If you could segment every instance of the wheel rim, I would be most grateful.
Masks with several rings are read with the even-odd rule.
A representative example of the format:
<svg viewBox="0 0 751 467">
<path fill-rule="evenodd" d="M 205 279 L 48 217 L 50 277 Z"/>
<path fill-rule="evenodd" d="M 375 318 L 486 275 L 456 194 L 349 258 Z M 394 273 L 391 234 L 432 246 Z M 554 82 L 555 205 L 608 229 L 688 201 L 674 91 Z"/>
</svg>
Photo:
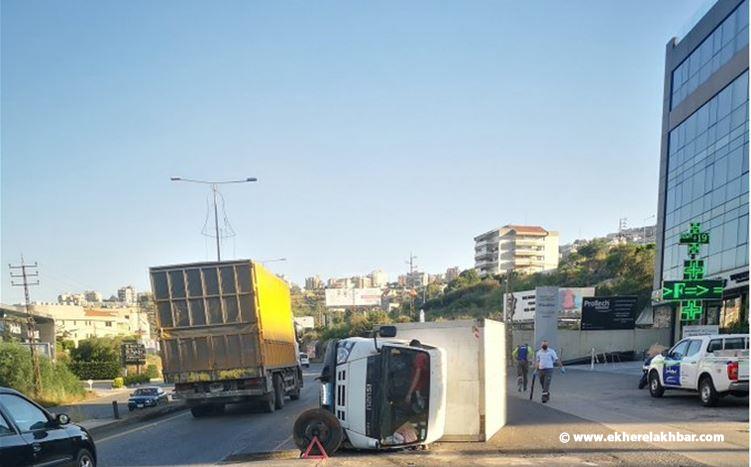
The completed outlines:
<svg viewBox="0 0 751 467">
<path fill-rule="evenodd" d="M 709 400 L 710 392 L 709 387 L 705 382 L 702 386 L 702 390 L 701 395 L 702 393 L 702 398 L 704 401 L 708 401 Z"/>
<path fill-rule="evenodd" d="M 653 376 L 651 379 L 651 388 L 653 391 L 657 391 L 658 386 L 658 382 L 656 378 Z"/>
<path fill-rule="evenodd" d="M 328 439 L 329 435 L 329 428 L 327 424 L 321 421 L 316 421 L 307 425 L 305 432 L 305 436 L 309 441 L 316 437 L 323 443 Z"/>
<path fill-rule="evenodd" d="M 89 456 L 85 455 L 80 459 L 80 462 L 79 467 L 93 467 L 93 464 Z"/>
</svg>

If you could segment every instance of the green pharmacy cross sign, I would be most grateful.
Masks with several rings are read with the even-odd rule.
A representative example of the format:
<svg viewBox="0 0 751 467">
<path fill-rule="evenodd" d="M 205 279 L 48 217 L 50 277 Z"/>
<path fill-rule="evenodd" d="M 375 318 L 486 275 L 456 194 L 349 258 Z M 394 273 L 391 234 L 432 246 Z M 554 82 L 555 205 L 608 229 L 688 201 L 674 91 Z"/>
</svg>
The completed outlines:
<svg viewBox="0 0 751 467">
<path fill-rule="evenodd" d="M 708 245 L 710 241 L 709 232 L 701 232 L 701 223 L 691 223 L 689 231 L 681 234 L 679 243 L 688 246 L 689 259 L 684 261 L 683 276 L 684 281 L 663 281 L 662 296 L 664 300 L 681 302 L 681 319 L 685 321 L 692 321 L 698 319 L 703 312 L 703 300 L 718 300 L 722 298 L 724 286 L 724 280 L 704 280 L 706 270 L 704 261 L 695 258 L 700 254 L 701 245 Z"/>
</svg>

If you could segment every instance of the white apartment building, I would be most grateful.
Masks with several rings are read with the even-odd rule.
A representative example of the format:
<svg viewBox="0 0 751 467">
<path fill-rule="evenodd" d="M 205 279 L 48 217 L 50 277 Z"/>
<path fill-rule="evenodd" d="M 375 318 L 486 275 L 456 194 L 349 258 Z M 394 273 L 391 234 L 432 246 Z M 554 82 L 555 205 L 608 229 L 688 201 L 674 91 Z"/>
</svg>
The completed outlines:
<svg viewBox="0 0 751 467">
<path fill-rule="evenodd" d="M 117 292 L 118 301 L 127 305 L 131 305 L 135 303 L 137 295 L 135 288 L 129 285 L 119 288 Z"/>
<path fill-rule="evenodd" d="M 88 308 L 76 305 L 34 304 L 31 307 L 33 313 L 41 313 L 54 318 L 58 337 L 67 340 L 73 340 L 76 346 L 80 340 L 94 337 L 139 336 L 144 344 L 149 348 L 154 346 L 147 314 L 136 307 L 106 308 Z"/>
<path fill-rule="evenodd" d="M 475 237 L 475 268 L 481 276 L 505 273 L 512 269 L 517 273 L 528 274 L 556 269 L 558 265 L 559 251 L 559 237 L 557 232 L 549 231 L 537 226 L 507 225 L 506 226 L 492 230 Z"/>
</svg>

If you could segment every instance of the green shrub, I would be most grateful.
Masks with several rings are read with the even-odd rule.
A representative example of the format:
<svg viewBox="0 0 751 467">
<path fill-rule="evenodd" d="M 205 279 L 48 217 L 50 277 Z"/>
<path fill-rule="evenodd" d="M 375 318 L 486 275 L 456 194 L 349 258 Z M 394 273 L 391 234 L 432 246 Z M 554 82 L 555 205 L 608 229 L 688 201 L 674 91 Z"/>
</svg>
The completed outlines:
<svg viewBox="0 0 751 467">
<path fill-rule="evenodd" d="M 121 368 L 119 363 L 110 361 L 98 362 L 94 361 L 90 362 L 73 360 L 70 365 L 71 370 L 82 380 L 86 380 L 91 379 L 95 380 L 102 379 L 112 379 L 121 375 Z"/>
<path fill-rule="evenodd" d="M 123 377 L 117 377 L 113 379 L 112 387 L 115 388 L 120 388 L 124 387 L 124 381 Z"/>
<path fill-rule="evenodd" d="M 30 396 L 36 396 L 37 401 L 45 405 L 54 405 L 78 400 L 84 397 L 85 392 L 79 380 L 63 362 L 53 362 L 43 355 L 39 355 L 39 360 L 42 390 L 41 394 L 34 395 L 33 376 L 31 357 L 29 349 L 17 343 L 7 342 L 0 342 L 0 386 L 10 387 Z"/>
<path fill-rule="evenodd" d="M 160 376 L 159 370 L 158 370 L 157 366 L 153 364 L 150 364 L 146 366 L 145 373 L 149 378 L 159 378 Z"/>
<path fill-rule="evenodd" d="M 123 378 L 125 386 L 132 386 L 130 385 L 149 383 L 151 378 L 145 373 L 143 374 L 135 374 L 126 376 Z"/>
</svg>

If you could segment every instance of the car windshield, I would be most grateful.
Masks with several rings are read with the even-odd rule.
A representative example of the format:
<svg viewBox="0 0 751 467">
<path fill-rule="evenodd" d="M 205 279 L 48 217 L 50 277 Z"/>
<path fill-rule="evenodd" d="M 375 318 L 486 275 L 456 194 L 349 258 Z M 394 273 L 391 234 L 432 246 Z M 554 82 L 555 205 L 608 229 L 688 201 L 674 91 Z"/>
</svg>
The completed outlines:
<svg viewBox="0 0 751 467">
<path fill-rule="evenodd" d="M 157 395 L 158 393 L 158 389 L 154 388 L 142 388 L 137 390 L 136 390 L 134 394 L 136 396 L 150 396 Z"/>
<path fill-rule="evenodd" d="M 428 353 L 422 350 L 396 347 L 385 347 L 382 361 L 383 377 L 380 384 L 382 405 L 381 409 L 380 424 L 381 444 L 386 445 L 397 445 L 417 443 L 423 441 L 427 435 L 428 409 L 430 390 L 430 358 Z"/>
</svg>

